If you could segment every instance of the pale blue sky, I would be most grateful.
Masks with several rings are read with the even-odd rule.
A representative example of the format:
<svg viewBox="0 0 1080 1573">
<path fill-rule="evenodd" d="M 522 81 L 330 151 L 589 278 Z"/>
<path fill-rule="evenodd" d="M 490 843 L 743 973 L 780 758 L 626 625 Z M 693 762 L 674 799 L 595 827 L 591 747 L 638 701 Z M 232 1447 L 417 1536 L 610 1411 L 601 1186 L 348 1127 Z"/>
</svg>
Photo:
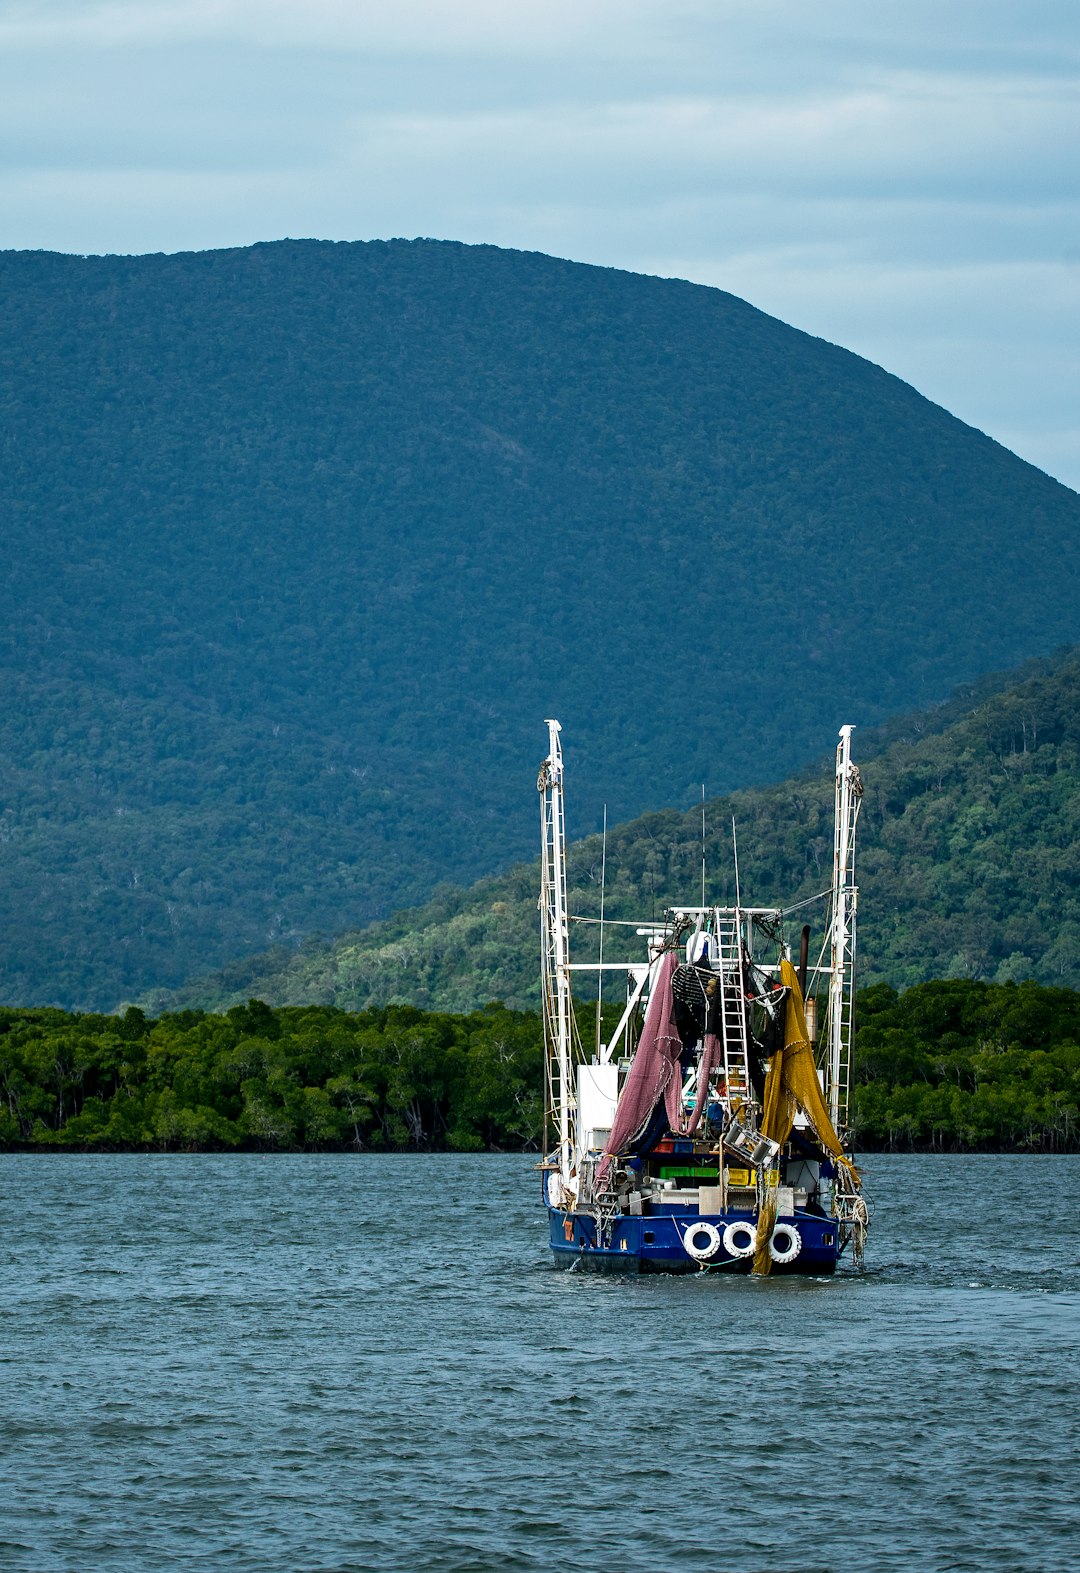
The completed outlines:
<svg viewBox="0 0 1080 1573">
<path fill-rule="evenodd" d="M 0 0 L 0 245 L 82 252 L 198 249 L 295 235 L 345 239 L 425 235 L 513 246 L 719 285 L 794 324 L 865 354 L 1066 482 L 1080 488 L 1080 189 L 1080 9 L 1075 0 L 817 0 L 414 0 L 374 5 L 352 0 Z"/>
</svg>

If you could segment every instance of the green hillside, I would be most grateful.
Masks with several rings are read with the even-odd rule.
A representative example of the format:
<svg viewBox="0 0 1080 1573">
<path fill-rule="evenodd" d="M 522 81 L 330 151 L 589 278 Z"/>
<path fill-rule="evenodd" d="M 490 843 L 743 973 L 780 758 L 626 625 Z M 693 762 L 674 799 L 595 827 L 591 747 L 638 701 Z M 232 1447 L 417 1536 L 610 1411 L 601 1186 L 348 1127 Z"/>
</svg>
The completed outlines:
<svg viewBox="0 0 1080 1573">
<path fill-rule="evenodd" d="M 911 717 L 855 741 L 865 785 L 858 854 L 860 982 L 904 986 L 935 977 L 981 978 L 1002 982 L 1032 977 L 1053 984 L 1080 985 L 1080 655 L 1066 653 L 995 693 L 990 681 L 929 715 Z M 492 998 L 520 1008 L 538 1005 L 537 865 L 523 865 L 465 891 L 446 890 L 421 908 L 328 945 L 255 957 L 171 994 L 150 995 L 153 1009 L 218 1008 L 256 995 L 274 1004 L 333 1003 L 352 1010 L 395 1000 L 442 1010 L 468 1010 Z M 790 903 L 825 889 L 832 875 L 832 763 L 777 786 L 741 791 L 706 805 L 711 899 L 732 900 L 730 823 L 737 818 L 742 897 L 756 904 Z M 606 912 L 613 919 L 651 918 L 670 903 L 695 901 L 700 887 L 700 809 L 652 813 L 608 832 Z M 599 909 L 601 839 L 594 835 L 572 846 L 569 858 L 570 909 L 593 918 Z M 636 954 L 635 941 L 613 928 L 605 940 L 608 960 Z M 580 925 L 572 936 L 580 960 L 590 957 L 596 928 Z M 576 823 L 573 774 L 568 783 L 568 823 Z"/>
<path fill-rule="evenodd" d="M 1080 638 L 1080 499 L 873 365 L 766 316 L 724 292 L 513 252 L 430 241 L 337 245 L 306 240 L 166 258 L 0 253 L 0 496 L 5 538 L 0 651 L 0 999 L 104 1007 L 273 945 L 358 925 L 531 855 L 536 813 L 520 785 L 535 761 L 540 720 L 557 713 L 567 729 L 576 825 L 595 830 L 605 796 L 613 819 L 782 776 L 815 754 L 844 715 L 870 722 L 940 699 L 958 683 Z M 668 860 L 664 815 L 655 821 L 657 880 Z"/>
</svg>

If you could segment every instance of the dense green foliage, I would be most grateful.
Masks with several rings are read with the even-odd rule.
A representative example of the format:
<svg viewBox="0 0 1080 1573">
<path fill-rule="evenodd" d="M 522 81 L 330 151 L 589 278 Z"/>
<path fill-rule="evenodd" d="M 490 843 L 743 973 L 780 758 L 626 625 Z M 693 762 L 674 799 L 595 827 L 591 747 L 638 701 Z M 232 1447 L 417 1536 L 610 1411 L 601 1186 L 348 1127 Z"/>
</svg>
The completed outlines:
<svg viewBox="0 0 1080 1573">
<path fill-rule="evenodd" d="M 87 258 L 23 252 L 0 255 L 0 496 L 7 549 L 0 584 L 0 835 L 0 998 L 105 1007 L 281 941 L 362 924 L 425 897 L 439 880 L 469 881 L 531 851 L 536 811 L 527 788 L 551 713 L 566 724 L 576 824 L 595 829 L 604 797 L 614 822 L 642 810 L 777 777 L 811 757 L 842 719 L 870 723 L 1078 636 L 1079 499 L 866 361 L 795 331 L 721 291 L 482 247 L 429 242 L 350 245 L 286 242 L 197 255 Z M 662 864 L 668 835 L 662 818 L 651 841 Z"/>
<path fill-rule="evenodd" d="M 855 1103 L 856 1140 L 862 1149 L 1007 1150 L 1077 1151 L 1080 1146 L 1080 994 L 1067 989 L 1026 984 L 989 985 L 956 980 L 927 983 L 900 994 L 885 984 L 870 988 L 859 995 Z"/>
<path fill-rule="evenodd" d="M 351 1014 L 329 1007 L 271 1008 L 255 999 L 219 1015 L 186 1012 L 151 1020 L 133 1007 L 120 1016 L 69 1015 L 57 1010 L 0 1010 L 0 1147 L 310 1150 L 335 1149 L 526 1148 L 540 1142 L 542 1059 L 540 1018 L 493 1004 L 468 1016 L 426 1013 L 404 1006 Z M 1080 1143 L 1080 995 L 1064 989 L 956 982 L 920 985 L 902 994 L 882 984 L 860 995 L 854 1114 L 858 1145 L 863 1148 L 1075 1150 Z M 584 1040 L 588 1042 L 589 1005 L 579 1007 Z"/>
<path fill-rule="evenodd" d="M 963 695 L 936 714 L 893 724 L 878 738 L 855 735 L 865 783 L 858 858 L 861 979 L 903 985 L 940 975 L 1080 984 L 1080 657 L 1067 654 L 1002 691 Z M 523 866 L 464 891 L 440 893 L 428 905 L 335 943 L 258 957 L 149 1002 L 153 1009 L 195 1005 L 213 1009 L 255 993 L 276 1003 L 329 1000 L 349 1009 L 399 999 L 430 1008 L 464 1010 L 495 996 L 522 1007 L 538 1005 L 537 866 Z M 794 902 L 823 890 L 831 879 L 833 788 L 831 763 L 777 787 L 740 792 L 707 805 L 710 897 L 732 900 L 730 825 L 737 818 L 743 898 L 765 905 Z M 609 919 L 650 919 L 670 903 L 695 901 L 700 888 L 700 809 L 651 814 L 608 832 L 606 909 Z M 568 862 L 571 912 L 595 918 L 599 907 L 601 842 L 595 835 L 571 848 Z M 608 959 L 637 954 L 633 933 L 611 928 L 606 941 Z M 596 929 L 582 926 L 572 935 L 578 959 L 589 959 Z M 568 816 L 574 822 L 575 782 L 570 774 Z M 822 919 L 822 906 L 805 915 Z"/>
<path fill-rule="evenodd" d="M 495 1005 L 465 1018 L 399 1008 L 349 1015 L 327 1007 L 273 1011 L 256 1000 L 217 1016 L 186 1012 L 152 1021 L 133 1008 L 119 1016 L 70 1015 L 57 1010 L 0 1010 L 0 1144 L 40 1147 L 200 1149 L 457 1148 L 523 1147 L 536 1140 L 542 1117 L 542 1060 L 539 1021 Z"/>
</svg>

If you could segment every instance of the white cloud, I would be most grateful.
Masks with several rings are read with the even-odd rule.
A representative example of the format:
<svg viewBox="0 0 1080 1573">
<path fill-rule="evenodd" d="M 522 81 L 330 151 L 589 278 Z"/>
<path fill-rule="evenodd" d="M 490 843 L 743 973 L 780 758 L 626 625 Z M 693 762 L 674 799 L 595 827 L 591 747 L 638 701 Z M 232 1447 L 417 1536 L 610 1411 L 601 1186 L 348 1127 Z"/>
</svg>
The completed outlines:
<svg viewBox="0 0 1080 1573">
<path fill-rule="evenodd" d="M 555 99 L 538 106 L 473 113 L 417 111 L 354 117 L 348 129 L 369 155 L 398 170 L 411 164 L 462 169 L 489 187 L 515 173 L 546 188 L 564 180 L 570 165 L 579 185 L 593 173 L 619 201 L 635 192 L 638 201 L 686 193 L 758 192 L 764 194 L 857 193 L 873 202 L 892 193 L 947 194 L 964 201 L 992 190 L 999 198 L 1017 188 L 1029 196 L 1060 189 L 1072 166 L 1075 90 L 1070 81 L 941 81 L 904 75 L 861 90 L 832 94 L 809 93 L 770 101 L 739 96 L 613 101 L 586 105 Z"/>
</svg>

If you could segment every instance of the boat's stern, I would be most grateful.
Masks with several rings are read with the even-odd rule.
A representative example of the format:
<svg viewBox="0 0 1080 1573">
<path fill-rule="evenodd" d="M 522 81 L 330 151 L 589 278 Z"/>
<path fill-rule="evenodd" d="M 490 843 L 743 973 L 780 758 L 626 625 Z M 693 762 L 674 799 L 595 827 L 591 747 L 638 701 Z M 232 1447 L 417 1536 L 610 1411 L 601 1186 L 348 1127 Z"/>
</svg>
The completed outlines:
<svg viewBox="0 0 1080 1573">
<path fill-rule="evenodd" d="M 729 1211 L 712 1215 L 654 1212 L 647 1216 L 619 1214 L 608 1218 L 589 1212 L 549 1207 L 550 1244 L 556 1267 L 597 1272 L 689 1272 L 706 1271 L 751 1272 L 758 1226 L 752 1212 Z M 832 1275 L 842 1250 L 838 1220 L 800 1211 L 775 1221 L 770 1235 L 770 1274 Z"/>
</svg>

